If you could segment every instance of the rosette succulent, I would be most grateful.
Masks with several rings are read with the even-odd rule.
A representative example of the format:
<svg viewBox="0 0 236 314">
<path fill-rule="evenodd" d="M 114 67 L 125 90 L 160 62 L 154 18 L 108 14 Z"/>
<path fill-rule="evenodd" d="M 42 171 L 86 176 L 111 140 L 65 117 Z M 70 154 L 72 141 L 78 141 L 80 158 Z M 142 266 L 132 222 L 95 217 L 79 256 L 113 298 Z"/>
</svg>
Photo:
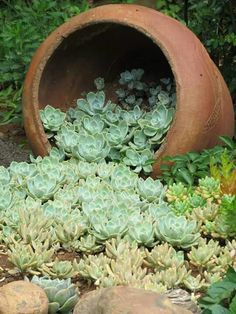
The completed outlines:
<svg viewBox="0 0 236 314">
<path fill-rule="evenodd" d="M 142 170 L 146 173 L 150 173 L 152 170 L 152 164 L 154 160 L 154 153 L 149 150 L 150 149 L 145 149 L 139 152 L 131 148 L 128 148 L 125 152 L 125 156 L 123 159 L 123 163 L 134 168 L 133 172 L 141 172 Z"/>
<path fill-rule="evenodd" d="M 183 216 L 178 216 L 178 217 L 173 214 L 169 214 L 164 216 L 156 223 L 156 227 L 155 229 L 157 237 L 162 240 L 167 242 L 175 247 L 179 247 L 185 249 L 189 248 L 198 243 L 200 237 L 199 228 L 196 221 L 189 221 Z"/>
<path fill-rule="evenodd" d="M 145 180 L 141 178 L 139 178 L 138 183 L 138 191 L 142 198 L 150 202 L 156 202 L 163 198 L 165 193 L 165 190 L 162 184 L 159 180 L 154 180 L 150 177 Z"/>
<path fill-rule="evenodd" d="M 108 156 L 110 149 L 110 148 L 103 134 L 98 134 L 98 133 L 93 135 L 85 134 L 80 134 L 79 137 L 79 144 L 73 148 L 72 153 L 72 155 L 81 160 L 87 161 L 90 162 L 98 162 L 102 161 Z"/>
<path fill-rule="evenodd" d="M 31 178 L 27 181 L 27 186 L 29 193 L 32 197 L 37 198 L 44 200 L 48 199 L 58 190 L 59 186 L 56 180 L 55 179 L 50 177 L 46 174 L 37 174 L 37 175 Z"/>
<path fill-rule="evenodd" d="M 8 169 L 7 170 L 4 166 L 0 166 L 0 184 L 5 185 L 9 184 L 11 177 L 9 172 Z"/>
<path fill-rule="evenodd" d="M 159 105 L 158 108 L 148 114 L 147 112 L 143 118 L 139 120 L 139 124 L 145 135 L 149 137 L 150 138 L 149 140 L 151 144 L 156 143 L 154 144 L 161 143 L 163 140 L 163 136 L 168 129 L 169 129 L 173 116 L 174 112 L 173 108 L 168 109 L 163 105 Z"/>
<path fill-rule="evenodd" d="M 58 131 L 60 128 L 64 123 L 66 118 L 66 114 L 64 113 L 59 109 L 54 108 L 49 105 L 48 105 L 42 110 L 40 110 L 40 117 L 43 123 L 45 129 L 52 131 Z"/>
<path fill-rule="evenodd" d="M 100 113 L 100 114 L 104 113 L 108 111 L 111 111 L 117 106 L 114 104 L 110 101 L 109 100 L 107 104 L 105 104 L 105 93 L 102 91 L 98 91 L 97 93 L 91 92 L 88 93 L 86 97 L 86 101 L 85 99 L 78 99 L 77 102 L 77 108 L 83 111 L 91 116 L 93 116 L 96 114 Z"/>
<path fill-rule="evenodd" d="M 154 232 L 153 227 L 151 223 L 147 221 L 144 221 L 140 223 L 142 224 L 137 224 L 129 227 L 128 234 L 129 237 L 134 241 L 140 245 L 146 246 L 148 247 L 152 247 L 156 244 L 154 236 Z"/>
<path fill-rule="evenodd" d="M 0 185 L 0 211 L 3 210 L 5 211 L 6 210 L 11 207 L 14 201 L 13 196 L 13 194 L 10 189 L 9 186 Z"/>
<path fill-rule="evenodd" d="M 145 250 L 146 258 L 145 256 L 144 264 L 149 267 L 152 267 L 156 271 L 164 270 L 171 267 L 177 267 L 177 268 L 184 265 L 184 255 L 183 251 L 177 251 L 171 246 L 167 243 L 163 243 L 165 244 L 158 245 L 153 248 L 151 252 L 149 252 L 146 248 Z"/>
<path fill-rule="evenodd" d="M 48 312 L 50 314 L 58 313 L 71 314 L 79 298 L 78 291 L 75 285 L 71 283 L 71 279 L 70 278 L 66 280 L 54 279 L 52 280 L 46 277 L 33 276 L 31 282 L 43 288 L 48 298 L 49 303 L 49 307 Z M 25 280 L 29 281 L 27 278 Z"/>
</svg>

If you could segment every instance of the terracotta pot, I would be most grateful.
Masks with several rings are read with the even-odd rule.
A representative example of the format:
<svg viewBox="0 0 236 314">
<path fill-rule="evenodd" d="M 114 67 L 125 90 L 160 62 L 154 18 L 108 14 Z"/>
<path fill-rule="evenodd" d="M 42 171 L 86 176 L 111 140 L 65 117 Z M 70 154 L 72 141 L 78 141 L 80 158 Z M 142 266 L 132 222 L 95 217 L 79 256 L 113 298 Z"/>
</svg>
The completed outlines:
<svg viewBox="0 0 236 314">
<path fill-rule="evenodd" d="M 23 106 L 24 120 L 26 133 L 33 151 L 37 155 L 46 156 L 51 148 L 44 131 L 39 115 L 39 110 L 43 108 L 48 104 L 65 110 L 74 104 L 75 100 L 81 96 L 81 92 L 93 90 L 93 80 L 100 75 L 108 82 L 107 97 L 112 97 L 112 82 L 122 70 L 138 67 L 144 68 L 149 78 L 156 79 L 164 76 L 173 75 L 176 82 L 177 100 L 177 109 L 174 120 L 164 142 L 156 154 L 156 161 L 153 172 L 153 177 L 159 172 L 160 160 L 161 156 L 180 154 L 189 151 L 197 151 L 211 147 L 218 143 L 218 135 L 225 135 L 232 136 L 234 129 L 234 119 L 232 103 L 229 92 L 221 75 L 198 38 L 187 28 L 179 22 L 156 11 L 142 6 L 121 4 L 101 6 L 74 17 L 51 33 L 38 49 L 33 58 L 26 77 L 23 95 Z"/>
</svg>

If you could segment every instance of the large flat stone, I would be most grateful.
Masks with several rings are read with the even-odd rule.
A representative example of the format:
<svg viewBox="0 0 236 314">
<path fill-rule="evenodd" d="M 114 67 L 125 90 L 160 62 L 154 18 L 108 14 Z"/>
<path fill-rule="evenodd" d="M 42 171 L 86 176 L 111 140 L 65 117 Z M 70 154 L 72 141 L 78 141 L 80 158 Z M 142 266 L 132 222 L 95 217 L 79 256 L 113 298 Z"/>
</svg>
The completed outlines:
<svg viewBox="0 0 236 314">
<path fill-rule="evenodd" d="M 172 304 L 171 302 L 166 296 L 150 291 L 128 287 L 118 286 L 120 287 L 116 287 L 101 289 L 90 292 L 83 297 L 78 303 L 75 308 L 73 314 L 181 314 L 188 314 L 193 313 L 181 307 Z"/>
<path fill-rule="evenodd" d="M 0 314 L 48 314 L 48 299 L 43 289 L 36 285 L 29 282 L 23 281 L 15 281 L 5 285 L 0 288 Z"/>
</svg>

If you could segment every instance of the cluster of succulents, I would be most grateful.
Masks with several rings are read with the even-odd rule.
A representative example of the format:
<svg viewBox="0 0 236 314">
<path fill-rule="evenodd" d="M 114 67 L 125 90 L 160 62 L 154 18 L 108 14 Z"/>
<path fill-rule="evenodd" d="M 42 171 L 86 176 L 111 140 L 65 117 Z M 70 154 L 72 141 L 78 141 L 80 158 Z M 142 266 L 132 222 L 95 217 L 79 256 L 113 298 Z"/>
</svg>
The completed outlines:
<svg viewBox="0 0 236 314">
<path fill-rule="evenodd" d="M 147 83 L 142 80 L 144 73 L 143 69 L 135 69 L 121 73 L 119 81 L 121 88 L 116 91 L 117 99 L 117 105 L 110 100 L 106 101 L 104 90 L 105 86 L 102 78 L 95 79 L 96 92 L 89 92 L 86 97 L 77 100 L 77 104 L 75 108 L 70 108 L 66 114 L 48 105 L 40 112 L 40 116 L 49 138 L 55 141 L 56 145 L 64 151 L 67 157 L 73 157 L 83 161 L 93 162 L 110 161 L 118 161 L 131 167 L 136 172 L 144 171 L 146 173 L 152 172 L 152 163 L 154 159 L 154 152 L 160 145 L 163 141 L 172 121 L 174 113 L 176 100 L 174 84 L 168 79 L 161 79 L 159 85 L 153 82 Z"/>
<path fill-rule="evenodd" d="M 207 204 L 217 204 L 221 203 L 222 193 L 220 187 L 220 181 L 211 177 L 206 176 L 205 178 L 199 179 L 197 186 L 192 186 L 186 187 L 182 182 L 176 183 L 172 183 L 174 184 L 168 186 L 166 193 L 166 197 L 169 204 L 171 208 L 176 215 L 183 215 L 186 213 L 191 212 L 195 209 L 199 208 L 203 208 L 207 206 Z"/>
<path fill-rule="evenodd" d="M 71 314 L 75 305 L 78 302 L 79 298 L 78 290 L 75 285 L 71 281 L 71 279 L 62 280 L 58 279 L 50 279 L 46 277 L 39 277 L 34 275 L 31 282 L 43 288 L 48 298 L 49 303 L 48 314 L 63 313 L 67 314 Z M 25 281 L 30 281 L 26 276 Z"/>
<path fill-rule="evenodd" d="M 83 278 L 97 287 L 108 287 L 116 285 L 125 285 L 152 290 L 163 293 L 176 288 L 183 288 L 192 292 L 204 291 L 208 286 L 224 277 L 228 268 L 236 266 L 235 224 L 236 195 L 224 194 L 222 187 L 221 176 L 214 177 L 206 176 L 187 186 L 182 181 L 166 186 L 159 180 L 137 175 L 142 170 L 147 173 L 151 171 L 151 163 L 154 151 L 162 141 L 171 122 L 175 100 L 170 80 L 162 80 L 161 85 L 156 86 L 142 82 L 143 70 L 133 70 L 122 73 L 119 82 L 124 88 L 117 91 L 117 105 L 109 101 L 105 103 L 104 80 L 99 78 L 94 81 L 98 92 L 88 93 L 85 99 L 78 99 L 77 107 L 65 113 L 48 105 L 41 113 L 41 118 L 50 138 L 55 141 L 58 147 L 53 147 L 48 157 L 30 157 L 31 162 L 12 162 L 8 168 L 0 166 L 0 245 L 17 272 L 33 277 L 31 281 L 44 288 L 49 300 L 49 313 L 71 313 L 78 298 L 77 288 L 71 283 L 71 279 Z M 60 250 L 73 255 L 73 259 L 65 260 L 60 258 Z M 141 105 L 145 108 L 149 106 L 152 110 L 141 109 Z"/>
</svg>

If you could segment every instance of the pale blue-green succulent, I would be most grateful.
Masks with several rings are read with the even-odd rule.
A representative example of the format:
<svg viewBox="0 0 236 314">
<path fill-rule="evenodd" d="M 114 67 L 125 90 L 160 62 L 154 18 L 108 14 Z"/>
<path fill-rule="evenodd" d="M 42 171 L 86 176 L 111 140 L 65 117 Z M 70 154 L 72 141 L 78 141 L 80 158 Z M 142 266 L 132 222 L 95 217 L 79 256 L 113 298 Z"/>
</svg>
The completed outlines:
<svg viewBox="0 0 236 314">
<path fill-rule="evenodd" d="M 150 202 L 155 202 L 163 199 L 165 192 L 165 190 L 162 184 L 159 180 L 154 180 L 150 177 L 145 180 L 141 178 L 139 178 L 138 183 L 138 191 L 142 198 Z"/>
<path fill-rule="evenodd" d="M 78 99 L 77 102 L 77 108 L 92 116 L 99 113 L 104 113 L 107 111 L 111 111 L 117 106 L 110 101 L 109 100 L 107 104 L 105 104 L 105 93 L 102 91 L 98 91 L 97 93 L 91 92 L 88 93 L 86 97 L 86 101 L 85 99 Z"/>
<path fill-rule="evenodd" d="M 150 173 L 152 170 L 152 163 L 154 159 L 154 155 L 149 149 L 145 149 L 139 152 L 131 148 L 130 148 L 125 151 L 125 156 L 123 159 L 124 164 L 130 166 L 134 168 L 134 172 L 138 172 L 137 173 L 143 170 L 146 173 Z"/>
<path fill-rule="evenodd" d="M 132 240 L 141 245 L 149 247 L 153 247 L 156 243 L 154 235 L 154 232 L 152 224 L 148 221 L 142 221 L 141 223 L 136 225 L 132 226 L 129 227 L 128 234 Z"/>
<path fill-rule="evenodd" d="M 58 131 L 60 128 L 64 123 L 66 118 L 66 114 L 64 113 L 59 109 L 53 107 L 49 105 L 48 105 L 42 110 L 40 110 L 40 117 L 43 123 L 45 129 L 52 131 Z"/>
<path fill-rule="evenodd" d="M 70 278 L 65 280 L 55 279 L 51 279 L 44 277 L 33 276 L 31 282 L 41 287 L 45 292 L 48 298 L 49 306 L 48 313 L 51 314 L 61 313 L 68 314 L 72 313 L 73 310 L 79 299 L 78 290 L 74 284 L 72 283 Z M 27 278 L 25 280 L 29 281 Z"/>
<path fill-rule="evenodd" d="M 4 166 L 0 166 L 0 184 L 5 185 L 9 184 L 11 179 L 11 178 L 8 168 L 7 170 Z"/>
<path fill-rule="evenodd" d="M 80 134 L 79 137 L 79 144 L 73 148 L 72 152 L 73 156 L 74 156 L 79 159 L 82 160 L 90 162 L 98 162 L 102 161 L 108 156 L 110 148 L 103 134 L 98 134 L 98 133 L 93 135 L 85 134 Z"/>
<path fill-rule="evenodd" d="M 164 216 L 156 223 L 156 227 L 155 229 L 156 235 L 159 239 L 167 242 L 173 246 L 185 249 L 189 248 L 197 244 L 200 238 L 199 227 L 196 221 L 189 221 L 183 216 L 178 217 L 171 213 L 165 216 Z"/>
<path fill-rule="evenodd" d="M 91 117 L 89 115 L 88 117 L 84 117 L 82 124 L 83 122 L 83 125 L 84 129 L 89 133 L 93 135 L 93 134 L 100 133 L 103 131 L 105 125 L 100 115 L 98 114 L 95 115 Z"/>
<path fill-rule="evenodd" d="M 27 186 L 29 193 L 30 196 L 44 200 L 46 200 L 50 198 L 58 190 L 59 186 L 57 182 L 54 178 L 50 178 L 47 174 L 37 174 L 37 175 L 31 178 L 27 181 Z"/>
</svg>

